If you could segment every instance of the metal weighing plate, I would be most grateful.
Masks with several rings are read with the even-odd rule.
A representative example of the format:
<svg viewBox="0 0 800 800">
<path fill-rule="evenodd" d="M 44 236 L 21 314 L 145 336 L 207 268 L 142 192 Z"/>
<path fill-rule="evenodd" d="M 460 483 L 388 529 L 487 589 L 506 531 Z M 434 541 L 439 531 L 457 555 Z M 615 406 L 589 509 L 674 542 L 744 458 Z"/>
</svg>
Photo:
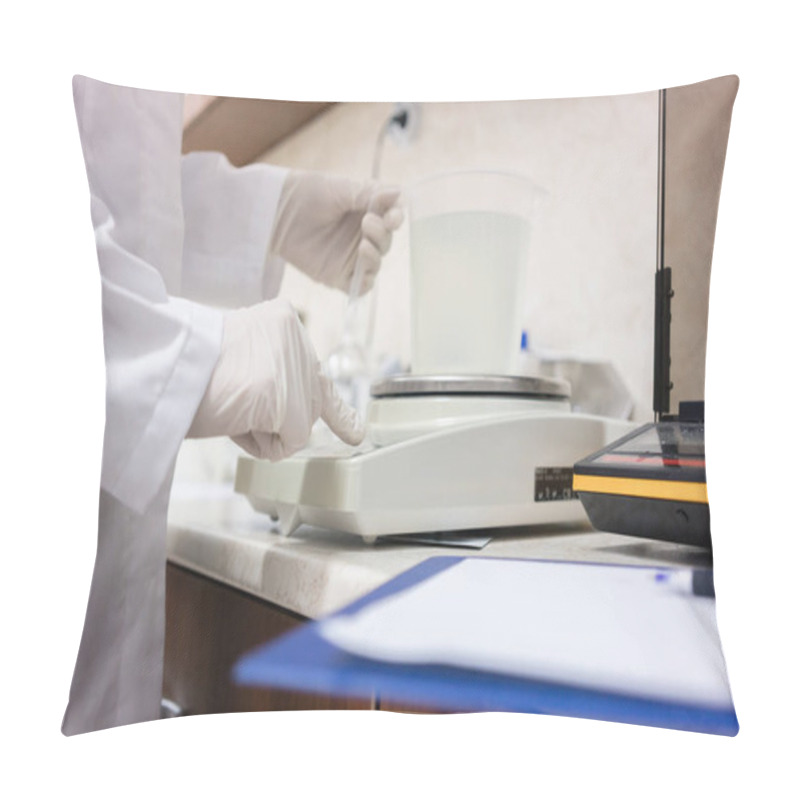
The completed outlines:
<svg viewBox="0 0 800 800">
<path fill-rule="evenodd" d="M 436 395 L 488 395 L 519 396 L 541 398 L 569 398 L 571 390 L 568 382 L 560 379 L 526 376 L 493 376 L 471 375 L 452 376 L 434 375 L 399 375 L 383 379 L 372 384 L 371 395 L 376 398 L 403 396 Z"/>
</svg>

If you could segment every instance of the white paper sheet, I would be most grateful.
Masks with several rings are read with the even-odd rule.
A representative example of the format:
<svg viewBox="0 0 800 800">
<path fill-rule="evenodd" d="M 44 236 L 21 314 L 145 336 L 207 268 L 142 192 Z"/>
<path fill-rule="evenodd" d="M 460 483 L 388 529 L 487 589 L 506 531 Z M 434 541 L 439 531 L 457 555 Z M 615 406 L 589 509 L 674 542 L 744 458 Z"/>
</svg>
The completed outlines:
<svg viewBox="0 0 800 800">
<path fill-rule="evenodd" d="M 475 558 L 467 559 L 411 588 L 373 604 L 353 616 L 328 619 L 321 624 L 321 634 L 336 646 L 358 655 L 391 662 L 452 665 L 654 699 L 725 709 L 732 706 L 725 665 L 716 625 L 714 599 L 694 596 L 687 590 L 655 577 L 673 571 L 645 568 Z"/>
</svg>

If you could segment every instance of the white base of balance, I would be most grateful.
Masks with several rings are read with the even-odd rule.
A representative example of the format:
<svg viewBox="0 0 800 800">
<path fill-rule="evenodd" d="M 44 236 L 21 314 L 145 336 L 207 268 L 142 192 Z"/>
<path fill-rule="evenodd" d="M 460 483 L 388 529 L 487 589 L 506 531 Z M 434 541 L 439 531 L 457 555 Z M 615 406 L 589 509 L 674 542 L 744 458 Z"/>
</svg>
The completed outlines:
<svg viewBox="0 0 800 800">
<path fill-rule="evenodd" d="M 238 462 L 235 490 L 247 497 L 254 508 L 279 520 L 281 532 L 287 536 L 303 523 L 358 534 L 369 542 L 386 535 L 506 527 L 587 520 L 580 501 L 571 491 L 572 466 L 578 460 L 598 450 L 635 428 L 633 422 L 572 413 L 567 398 L 432 395 L 374 398 L 368 410 L 367 442 L 358 448 L 339 446 L 307 449 L 288 459 L 275 463 L 243 457 Z"/>
</svg>

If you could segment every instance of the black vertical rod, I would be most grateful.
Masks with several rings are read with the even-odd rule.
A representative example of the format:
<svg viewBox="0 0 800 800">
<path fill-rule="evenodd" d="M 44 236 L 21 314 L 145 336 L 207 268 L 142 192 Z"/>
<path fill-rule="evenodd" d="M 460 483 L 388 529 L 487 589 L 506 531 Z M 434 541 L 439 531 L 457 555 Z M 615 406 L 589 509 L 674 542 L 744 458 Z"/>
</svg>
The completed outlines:
<svg viewBox="0 0 800 800">
<path fill-rule="evenodd" d="M 659 90 L 658 102 L 658 139 L 657 192 L 657 270 L 662 270 L 664 266 L 664 228 L 665 206 L 665 191 L 666 149 L 665 145 L 666 133 L 666 90 Z"/>
<path fill-rule="evenodd" d="M 672 288 L 671 283 L 671 269 L 665 266 L 665 188 L 666 150 L 666 90 L 659 90 L 658 103 L 658 173 L 657 196 L 657 263 L 655 290 L 654 368 L 653 407 L 656 422 L 670 410 L 670 333 Z"/>
</svg>

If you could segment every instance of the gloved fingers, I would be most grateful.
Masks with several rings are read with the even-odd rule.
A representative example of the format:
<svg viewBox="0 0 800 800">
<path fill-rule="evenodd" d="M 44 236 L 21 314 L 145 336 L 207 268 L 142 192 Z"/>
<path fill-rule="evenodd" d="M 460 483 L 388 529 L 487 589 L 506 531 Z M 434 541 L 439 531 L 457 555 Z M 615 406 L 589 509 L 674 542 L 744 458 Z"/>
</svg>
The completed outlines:
<svg viewBox="0 0 800 800">
<path fill-rule="evenodd" d="M 230 437 L 233 442 L 255 458 L 267 458 L 273 450 L 270 439 L 272 434 L 261 434 L 257 435 L 251 432 L 233 436 Z"/>
<path fill-rule="evenodd" d="M 212 407 L 220 421 L 215 432 L 229 434 L 236 443 L 253 456 L 275 460 L 287 457 L 304 447 L 322 407 L 322 397 L 318 382 L 320 365 L 308 334 L 291 305 L 282 300 L 272 300 L 239 311 L 227 312 L 223 350 L 228 371 L 220 371 L 225 380 L 212 378 L 210 386 L 216 389 Z"/>
<path fill-rule="evenodd" d="M 400 188 L 395 186 L 372 184 L 372 195 L 369 204 L 368 210 L 381 216 L 385 215 L 389 210 L 398 205 L 401 193 Z"/>
<path fill-rule="evenodd" d="M 302 449 L 308 443 L 314 422 L 319 418 L 322 406 L 322 398 L 317 384 L 320 365 L 316 362 L 313 369 L 301 382 L 292 382 L 296 389 L 302 386 L 306 389 L 302 392 L 296 392 L 288 398 L 285 417 L 281 426 L 277 433 L 279 437 L 279 442 L 274 442 L 273 447 L 282 459 Z"/>
<path fill-rule="evenodd" d="M 328 188 L 332 198 L 336 201 L 341 211 L 350 211 L 373 212 L 381 216 L 398 204 L 401 194 L 401 190 L 398 186 L 384 185 L 374 180 L 360 182 L 348 178 L 330 176 L 328 180 Z"/>
<path fill-rule="evenodd" d="M 395 205 L 382 215 L 382 219 L 384 224 L 389 231 L 396 231 L 403 223 L 405 216 L 402 207 Z"/>
<path fill-rule="evenodd" d="M 377 246 L 368 239 L 364 238 L 360 242 L 358 246 L 358 258 L 361 264 L 361 268 L 365 275 L 369 273 L 373 275 L 377 272 L 380 267 L 382 255 Z"/>
<path fill-rule="evenodd" d="M 359 244 L 365 239 L 371 240 L 375 252 L 367 248 L 364 254 L 366 265 L 359 265 L 359 294 L 364 294 L 373 283 L 380 261 L 391 245 L 391 233 L 401 225 L 404 217 L 400 203 L 401 191 L 398 187 L 383 185 L 375 181 L 357 181 L 346 177 L 307 172 L 291 171 L 286 178 L 277 213 L 271 244 L 272 250 L 316 281 L 349 293 L 355 271 Z"/>
<path fill-rule="evenodd" d="M 244 434 L 230 437 L 232 441 L 254 457 L 261 459 L 265 458 L 271 461 L 278 461 L 291 455 L 301 448 L 292 449 L 287 447 L 280 434 L 254 431 Z"/>
<path fill-rule="evenodd" d="M 319 375 L 320 388 L 322 395 L 322 408 L 321 417 L 336 436 L 346 443 L 354 446 L 359 444 L 363 441 L 365 434 L 365 426 L 355 409 L 346 404 L 337 391 L 331 380 L 323 375 Z"/>
<path fill-rule="evenodd" d="M 362 296 L 368 292 L 373 286 L 381 264 L 381 255 L 377 248 L 367 239 L 362 239 L 359 244 L 357 254 L 358 261 L 357 266 L 360 272 L 360 281 L 357 291 L 357 296 Z M 347 290 L 351 291 L 351 283 L 355 274 L 356 268 L 355 266 L 347 280 Z"/>
<path fill-rule="evenodd" d="M 362 297 L 372 290 L 376 279 L 377 271 L 374 270 L 366 273 L 362 273 L 361 280 L 354 296 L 360 298 Z M 349 282 L 347 288 L 348 295 L 352 290 L 352 286 Z"/>
<path fill-rule="evenodd" d="M 370 212 L 366 214 L 363 218 L 361 227 L 363 236 L 374 245 L 381 255 L 385 255 L 388 251 L 390 247 L 392 239 L 392 232 L 385 224 L 382 217 Z"/>
<path fill-rule="evenodd" d="M 379 193 L 379 184 L 373 181 L 360 182 L 344 178 L 337 178 L 337 187 L 341 193 L 340 200 L 342 210 L 349 211 L 365 212 L 372 209 L 375 196 Z"/>
</svg>

